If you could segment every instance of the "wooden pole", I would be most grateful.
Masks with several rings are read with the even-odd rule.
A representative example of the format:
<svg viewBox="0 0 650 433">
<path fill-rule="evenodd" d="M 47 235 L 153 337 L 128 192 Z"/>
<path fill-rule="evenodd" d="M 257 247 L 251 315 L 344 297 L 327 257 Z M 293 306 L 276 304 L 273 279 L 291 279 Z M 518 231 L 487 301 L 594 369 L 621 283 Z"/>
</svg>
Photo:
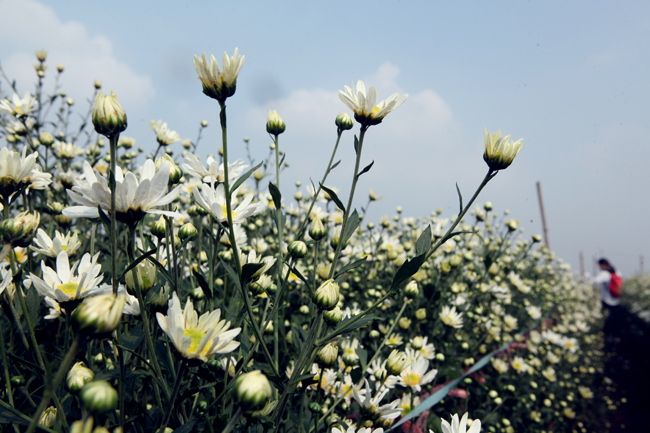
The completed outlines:
<svg viewBox="0 0 650 433">
<path fill-rule="evenodd" d="M 640 255 L 640 274 L 643 275 L 644 275 L 644 256 L 642 255 Z"/>
<path fill-rule="evenodd" d="M 584 257 L 582 251 L 579 251 L 579 255 L 580 273 L 581 277 L 585 277 Z"/>
<path fill-rule="evenodd" d="M 544 208 L 541 189 L 541 182 L 538 181 L 536 184 L 537 188 L 538 198 L 540 207 L 541 217 L 543 229 L 544 241 L 547 247 L 550 251 L 550 246 L 549 242 L 547 225 L 546 221 Z"/>
</svg>

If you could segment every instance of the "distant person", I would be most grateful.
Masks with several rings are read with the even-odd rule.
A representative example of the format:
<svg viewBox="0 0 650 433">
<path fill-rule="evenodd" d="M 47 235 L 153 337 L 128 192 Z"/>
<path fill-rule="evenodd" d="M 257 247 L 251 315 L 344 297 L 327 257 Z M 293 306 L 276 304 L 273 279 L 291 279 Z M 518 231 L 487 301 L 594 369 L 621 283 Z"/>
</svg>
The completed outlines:
<svg viewBox="0 0 650 433">
<path fill-rule="evenodd" d="M 620 275 L 617 274 L 615 269 L 606 258 L 602 258 L 598 260 L 598 264 L 601 270 L 595 277 L 593 281 L 594 288 L 600 292 L 603 310 L 606 316 L 603 332 L 604 331 L 606 338 L 611 337 L 613 333 L 617 333 L 619 312 L 620 306 Z"/>
</svg>

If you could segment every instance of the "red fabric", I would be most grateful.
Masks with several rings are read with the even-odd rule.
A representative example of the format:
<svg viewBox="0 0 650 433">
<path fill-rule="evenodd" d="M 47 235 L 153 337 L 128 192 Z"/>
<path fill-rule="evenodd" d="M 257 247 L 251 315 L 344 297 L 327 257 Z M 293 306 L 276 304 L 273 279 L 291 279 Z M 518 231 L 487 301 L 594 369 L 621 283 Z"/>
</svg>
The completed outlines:
<svg viewBox="0 0 650 433">
<path fill-rule="evenodd" d="M 622 281 L 620 277 L 615 273 L 611 273 L 610 288 L 610 292 L 612 296 L 616 298 L 620 297 L 621 293 Z"/>
</svg>

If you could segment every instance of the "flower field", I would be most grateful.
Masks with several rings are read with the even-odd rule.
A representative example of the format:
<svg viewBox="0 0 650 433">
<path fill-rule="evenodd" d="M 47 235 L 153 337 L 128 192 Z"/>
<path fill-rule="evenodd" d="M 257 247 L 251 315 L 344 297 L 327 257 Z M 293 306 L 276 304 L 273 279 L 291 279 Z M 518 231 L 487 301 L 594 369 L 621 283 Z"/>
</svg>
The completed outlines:
<svg viewBox="0 0 650 433">
<path fill-rule="evenodd" d="M 486 176 L 468 202 L 459 192 L 459 214 L 410 217 L 400 211 L 372 223 L 355 203 L 376 200 L 374 193 L 364 195 L 365 142 L 409 97 L 397 93 L 380 102 L 376 89 L 359 82 L 340 91 L 342 113 L 333 121 L 333 155 L 313 177 L 321 182 L 288 188 L 281 179 L 283 133 L 288 129 L 279 112 L 270 111 L 266 127 L 273 142 L 271 157 L 259 163 L 228 159 L 227 101 L 234 96 L 244 57 L 237 51 L 221 60 L 195 55 L 194 63 L 205 95 L 213 99 L 223 137 L 219 145 L 182 139 L 162 121 L 151 121 L 152 135 L 155 151 L 148 155 L 127 134 L 128 118 L 113 91 L 105 95 L 97 81 L 93 106 L 79 113 L 83 121 L 77 126 L 68 121 L 75 107 L 60 88 L 44 89 L 43 76 L 54 72 L 46 68 L 47 53 L 38 51 L 34 90 L 0 87 L 0 177 L 2 254 L 0 296 L 0 348 L 1 354 L 0 425 L 1 431 L 146 432 L 378 432 L 580 432 L 606 431 L 605 419 L 618 405 L 604 393 L 600 298 L 534 236 L 524 236 L 517 220 L 478 196 L 488 182 L 500 182 L 525 143 L 485 130 Z M 339 146 L 354 146 L 356 157 L 350 188 L 327 183 Z"/>
</svg>

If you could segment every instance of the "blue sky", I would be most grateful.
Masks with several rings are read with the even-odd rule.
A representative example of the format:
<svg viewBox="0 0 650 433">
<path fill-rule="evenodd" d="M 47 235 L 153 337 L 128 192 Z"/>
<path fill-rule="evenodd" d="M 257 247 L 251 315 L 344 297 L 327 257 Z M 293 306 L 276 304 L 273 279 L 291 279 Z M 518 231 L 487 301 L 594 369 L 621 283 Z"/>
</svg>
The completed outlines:
<svg viewBox="0 0 650 433">
<path fill-rule="evenodd" d="M 123 2 L 0 0 L 0 64 L 17 81 L 21 91 L 31 89 L 33 51 L 43 48 L 49 51 L 49 64 L 65 63 L 64 88 L 82 105 L 92 91 L 92 80 L 101 79 L 105 89 L 115 90 L 130 119 L 126 135 L 136 137 L 138 146 L 153 148 L 155 139 L 148 125 L 152 119 L 163 119 L 184 138 L 195 138 L 200 120 L 211 122 L 198 151 L 202 154 L 215 153 L 219 143 L 217 103 L 202 95 L 191 57 L 204 51 L 218 58 L 237 47 L 246 58 L 235 96 L 228 102 L 231 150 L 235 157 L 245 157 L 244 147 L 236 147 L 245 135 L 251 138 L 251 151 L 258 160 L 267 154 L 270 141 L 264 130 L 267 109 L 277 109 L 288 125 L 280 141 L 290 163 L 282 188 L 285 195 L 292 194 L 292 181 L 320 177 L 335 138 L 334 117 L 345 109 L 336 92 L 360 78 L 377 88 L 381 99 L 396 91 L 410 94 L 406 103 L 369 132 L 363 162 L 376 161 L 372 170 L 362 178 L 357 206 L 364 205 L 369 187 L 385 198 L 370 209 L 373 220 L 401 205 L 406 216 L 424 216 L 441 206 L 448 217 L 456 212 L 455 182 L 468 197 L 487 171 L 482 158 L 484 127 L 524 138 L 527 144 L 512 166 L 497 176 L 478 201 L 492 200 L 496 208 L 521 221 L 526 236 L 542 232 L 534 182 L 542 183 L 552 250 L 578 270 L 578 252 L 583 250 L 589 271 L 592 257 L 605 255 L 628 276 L 639 269 L 639 255 L 649 256 L 650 235 L 646 225 L 650 214 L 646 188 L 650 184 L 648 134 L 649 94 L 650 2 L 563 1 L 441 2 L 426 1 L 324 2 L 178 2 L 156 1 Z M 353 160 L 352 133 L 342 145 L 339 155 L 343 160 L 330 181 L 347 197 Z"/>
</svg>

